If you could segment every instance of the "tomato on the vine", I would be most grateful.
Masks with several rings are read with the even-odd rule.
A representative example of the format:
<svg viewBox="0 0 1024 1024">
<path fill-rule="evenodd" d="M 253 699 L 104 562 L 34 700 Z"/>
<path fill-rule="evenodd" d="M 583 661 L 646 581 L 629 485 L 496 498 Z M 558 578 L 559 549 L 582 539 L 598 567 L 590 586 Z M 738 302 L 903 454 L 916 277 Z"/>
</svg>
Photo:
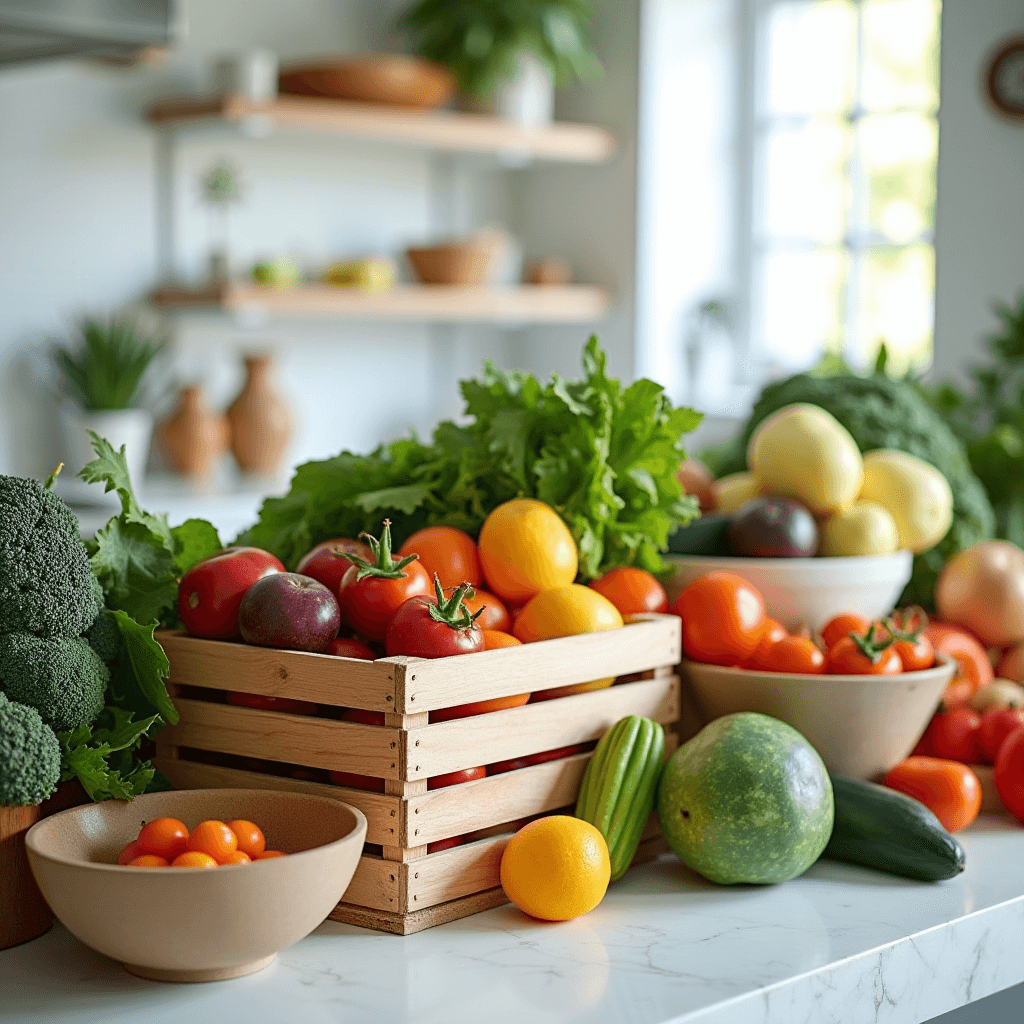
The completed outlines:
<svg viewBox="0 0 1024 1024">
<path fill-rule="evenodd" d="M 482 631 L 475 621 L 482 613 L 482 609 L 472 615 L 461 600 L 469 588 L 468 584 L 457 587 L 450 597 L 445 597 L 440 580 L 435 576 L 435 596 L 419 595 L 409 599 L 398 609 L 387 628 L 385 643 L 386 652 L 389 657 L 400 655 L 423 658 L 438 658 L 484 651 Z"/>
<path fill-rule="evenodd" d="M 430 594 L 432 581 L 414 553 L 396 562 L 391 553 L 390 521 L 385 519 L 381 540 L 365 535 L 373 552 L 373 561 L 365 560 L 354 554 L 350 556 L 353 563 L 345 572 L 338 593 L 338 599 L 342 615 L 356 631 L 373 640 L 384 640 L 391 619 L 405 602 L 415 596 Z"/>
<path fill-rule="evenodd" d="M 512 620 L 508 610 L 503 602 L 493 594 L 474 588 L 463 596 L 463 602 L 470 612 L 474 613 L 483 608 L 482 613 L 476 621 L 482 630 L 498 631 L 506 633 L 510 632 L 512 628 Z"/>
<path fill-rule="evenodd" d="M 825 666 L 825 655 L 808 639 L 797 636 L 787 636 L 770 646 L 766 653 L 763 668 L 769 672 L 796 674 L 822 674 Z"/>
<path fill-rule="evenodd" d="M 930 622 L 922 632 L 932 643 L 936 655 L 945 654 L 957 663 L 957 673 L 943 695 L 943 702 L 948 708 L 965 702 L 982 686 L 993 680 L 994 671 L 986 650 L 977 639 L 964 630 L 946 623 Z"/>
<path fill-rule="evenodd" d="M 623 616 L 644 613 L 660 613 L 668 611 L 668 600 L 664 588 L 652 574 L 642 569 L 634 567 L 620 567 L 610 571 L 598 579 L 591 581 L 588 585 L 609 600 Z"/>
<path fill-rule="evenodd" d="M 343 577 L 348 568 L 353 564 L 348 555 L 354 554 L 366 561 L 371 560 L 373 556 L 369 546 L 363 541 L 347 538 L 333 538 L 316 545 L 299 562 L 295 571 L 317 580 L 337 595 Z"/>
<path fill-rule="evenodd" d="M 864 617 L 855 613 L 844 613 L 833 618 L 821 629 L 821 637 L 827 649 L 831 649 L 839 640 L 848 637 L 852 632 L 861 635 L 866 635 L 872 624 Z"/>
<path fill-rule="evenodd" d="M 431 526 L 417 531 L 404 541 L 398 552 L 400 558 L 415 553 L 430 577 L 439 576 L 443 588 L 448 590 L 466 582 L 475 588 L 482 582 L 482 572 L 476 543 L 468 534 L 459 529 L 446 526 Z"/>
<path fill-rule="evenodd" d="M 893 646 L 900 658 L 905 672 L 921 671 L 932 668 L 935 662 L 935 648 L 925 632 L 928 622 L 928 617 L 922 609 L 916 607 L 892 613 L 885 623 L 885 627 L 893 637 Z"/>
<path fill-rule="evenodd" d="M 739 575 L 723 571 L 714 571 L 701 576 L 688 585 L 679 596 L 672 610 L 682 618 L 684 651 L 690 660 L 723 665 L 739 665 L 751 656 L 761 640 L 765 621 L 764 603 L 760 593 Z"/>
<path fill-rule="evenodd" d="M 178 586 L 178 611 L 182 622 L 189 634 L 212 639 L 226 639 L 237 635 L 239 608 L 243 598 L 251 586 L 266 575 L 285 571 L 284 565 L 272 554 L 254 547 L 229 547 L 215 555 L 199 562 L 186 572 Z"/>
<path fill-rule="evenodd" d="M 866 635 L 853 634 L 842 638 L 829 649 L 825 665 L 825 673 L 837 675 L 893 675 L 901 673 L 903 667 L 899 656 L 893 648 L 891 635 L 886 641 L 878 639 L 878 626 L 872 626 Z"/>
</svg>

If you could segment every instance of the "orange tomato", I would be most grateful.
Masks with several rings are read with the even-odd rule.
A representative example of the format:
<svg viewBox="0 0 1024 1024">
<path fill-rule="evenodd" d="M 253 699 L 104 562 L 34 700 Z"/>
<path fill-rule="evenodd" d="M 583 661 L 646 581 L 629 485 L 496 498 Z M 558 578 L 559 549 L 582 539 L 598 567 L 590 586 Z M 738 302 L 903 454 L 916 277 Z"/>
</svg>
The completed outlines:
<svg viewBox="0 0 1024 1024">
<path fill-rule="evenodd" d="M 463 598 L 463 604 L 467 606 L 471 614 L 477 612 L 480 608 L 484 608 L 483 614 L 475 621 L 481 630 L 508 632 L 512 627 L 512 620 L 508 610 L 502 602 L 495 596 L 485 591 L 475 589 L 472 596 Z"/>
<path fill-rule="evenodd" d="M 959 762 L 924 756 L 912 756 L 892 768 L 885 777 L 884 784 L 917 800 L 929 808 L 949 832 L 960 831 L 975 820 L 980 809 L 982 797 L 980 781 L 971 769 Z"/>
<path fill-rule="evenodd" d="M 796 636 L 788 636 L 773 644 L 767 652 L 765 669 L 772 672 L 795 674 L 820 674 L 824 671 L 825 656 L 810 640 Z"/>
<path fill-rule="evenodd" d="M 896 675 L 902 672 L 903 664 L 891 643 L 883 647 L 875 647 L 862 638 L 848 635 L 840 639 L 829 651 L 826 661 L 825 672 L 831 675 Z M 858 640 L 864 641 L 867 651 L 861 648 Z"/>
<path fill-rule="evenodd" d="M 399 559 L 415 553 L 431 580 L 437 574 L 444 589 L 454 588 L 465 582 L 470 583 L 474 588 L 482 582 L 482 575 L 477 546 L 471 537 L 461 530 L 443 525 L 421 529 L 410 536 L 400 547 L 398 553 Z"/>
<path fill-rule="evenodd" d="M 189 831 L 181 821 L 167 817 L 151 820 L 143 826 L 137 839 L 139 853 L 158 856 L 170 860 L 188 849 Z"/>
<path fill-rule="evenodd" d="M 171 862 L 170 867 L 203 868 L 218 868 L 218 862 L 212 857 L 205 853 L 197 851 L 189 851 L 180 854 Z"/>
<path fill-rule="evenodd" d="M 526 704 L 530 698 L 530 692 L 506 697 L 494 698 L 453 707 L 434 710 L 429 713 L 429 719 L 431 723 L 447 721 L 518 707 Z"/>
<path fill-rule="evenodd" d="M 241 850 L 237 850 L 222 863 L 226 865 L 231 864 L 246 864 L 251 863 L 252 859 L 250 856 Z"/>
<path fill-rule="evenodd" d="M 482 632 L 484 640 L 484 649 L 489 650 L 522 645 L 522 641 L 510 634 L 502 631 L 484 629 Z"/>
<path fill-rule="evenodd" d="M 776 620 L 766 618 L 761 639 L 749 659 L 743 663 L 742 668 L 768 670 L 767 659 L 769 650 L 773 645 L 789 636 L 788 631 Z"/>
<path fill-rule="evenodd" d="M 687 657 L 695 661 L 729 666 L 740 664 L 750 658 L 761 641 L 766 620 L 763 600 L 759 592 L 744 579 L 734 573 L 715 571 L 700 577 L 685 587 L 673 608 L 683 621 L 683 646 Z"/>
<path fill-rule="evenodd" d="M 279 857 L 287 856 L 287 854 L 281 851 L 273 850 L 265 850 L 256 857 L 255 860 L 271 859 Z"/>
<path fill-rule="evenodd" d="M 127 866 L 153 868 L 156 867 L 165 867 L 169 866 L 169 861 L 163 857 L 150 854 L 145 854 L 136 857 L 128 862 Z"/>
<path fill-rule="evenodd" d="M 646 613 L 659 613 L 668 611 L 668 600 L 664 589 L 655 577 L 645 570 L 633 567 L 622 567 L 611 570 L 599 579 L 590 582 L 589 586 L 607 598 L 623 616 Z"/>
<path fill-rule="evenodd" d="M 976 638 L 965 630 L 942 622 L 930 622 L 922 633 L 932 644 L 935 654 L 946 654 L 958 664 L 957 673 L 943 695 L 943 702 L 948 708 L 964 703 L 982 686 L 993 680 L 994 671 L 986 650 Z"/>
<path fill-rule="evenodd" d="M 235 834 L 237 841 L 237 850 L 245 854 L 250 858 L 263 851 L 266 847 L 265 836 L 258 826 L 248 820 L 234 820 L 227 823 L 227 827 Z"/>
<path fill-rule="evenodd" d="M 138 839 L 129 843 L 121 850 L 118 860 L 118 864 L 122 866 L 126 866 L 133 860 L 143 854 L 139 847 Z"/>
<path fill-rule="evenodd" d="M 224 863 L 238 849 L 238 842 L 235 833 L 223 822 L 216 820 L 208 820 L 202 822 L 194 828 L 188 838 L 188 851 L 206 853 L 218 863 Z"/>
<path fill-rule="evenodd" d="M 834 617 L 821 629 L 821 637 L 827 649 L 831 649 L 841 638 L 848 637 L 852 632 L 861 635 L 866 634 L 871 624 L 868 620 L 859 614 L 851 613 L 846 613 Z"/>
</svg>

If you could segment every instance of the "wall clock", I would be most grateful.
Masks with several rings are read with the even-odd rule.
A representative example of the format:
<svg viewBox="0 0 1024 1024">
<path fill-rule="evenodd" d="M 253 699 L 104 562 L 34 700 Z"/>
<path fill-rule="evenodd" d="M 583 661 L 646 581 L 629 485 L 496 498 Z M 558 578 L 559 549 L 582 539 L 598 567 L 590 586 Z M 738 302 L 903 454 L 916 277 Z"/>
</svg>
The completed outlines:
<svg viewBox="0 0 1024 1024">
<path fill-rule="evenodd" d="M 987 77 L 987 95 L 999 112 L 1008 117 L 1024 120 L 1024 37 L 1015 37 L 1001 43 L 990 59 Z"/>
</svg>

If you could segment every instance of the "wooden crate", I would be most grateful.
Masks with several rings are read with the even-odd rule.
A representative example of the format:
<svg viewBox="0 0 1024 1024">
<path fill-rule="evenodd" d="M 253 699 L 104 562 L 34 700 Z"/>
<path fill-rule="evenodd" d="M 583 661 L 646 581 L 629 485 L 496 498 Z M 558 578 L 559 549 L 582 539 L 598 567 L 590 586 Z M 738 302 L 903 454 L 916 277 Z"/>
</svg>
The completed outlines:
<svg viewBox="0 0 1024 1024">
<path fill-rule="evenodd" d="M 182 719 L 159 734 L 157 764 L 175 785 L 189 788 L 223 786 L 287 789 L 327 795 L 358 807 L 368 817 L 367 846 L 345 898 L 331 917 L 404 935 L 504 903 L 497 870 L 505 843 L 523 819 L 573 807 L 590 751 L 442 789 L 428 790 L 430 777 L 572 745 L 594 743 L 617 720 L 630 713 L 646 715 L 668 726 L 668 750 L 675 749 L 674 726 L 680 715 L 680 684 L 674 670 L 680 659 L 680 622 L 676 616 L 650 615 L 615 630 L 437 660 L 386 658 L 371 662 L 198 639 L 178 632 L 157 634 L 171 664 L 170 684 Z M 611 687 L 448 722 L 430 722 L 430 711 L 485 699 L 575 684 L 609 676 L 626 677 Z M 216 702 L 224 690 L 316 701 L 330 715 L 332 708 L 359 708 L 384 713 L 384 726 L 244 708 Z M 384 793 L 338 786 L 325 779 L 328 769 L 382 778 Z M 246 769 L 244 758 L 312 769 L 313 780 Z M 655 822 L 648 825 L 638 857 L 651 856 L 665 848 Z M 429 843 L 467 834 L 471 842 L 429 854 Z"/>
</svg>

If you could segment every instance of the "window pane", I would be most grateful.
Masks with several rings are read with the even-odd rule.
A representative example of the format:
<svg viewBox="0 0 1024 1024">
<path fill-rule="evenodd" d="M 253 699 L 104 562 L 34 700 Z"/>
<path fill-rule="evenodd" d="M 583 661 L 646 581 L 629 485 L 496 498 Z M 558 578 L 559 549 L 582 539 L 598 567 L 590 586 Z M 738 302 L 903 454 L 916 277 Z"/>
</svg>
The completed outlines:
<svg viewBox="0 0 1024 1024">
<path fill-rule="evenodd" d="M 828 3 L 778 3 L 768 12 L 764 38 L 766 78 L 762 113 L 770 115 L 844 111 L 852 104 L 854 90 L 857 41 L 856 9 L 848 0 L 836 0 Z"/>
<path fill-rule="evenodd" d="M 937 153 L 937 124 L 933 118 L 915 113 L 866 117 L 859 123 L 860 141 L 866 188 L 858 221 L 870 230 L 900 243 L 914 240 L 931 231 L 934 221 L 935 187 L 935 168 Z"/>
<path fill-rule="evenodd" d="M 847 168 L 851 144 L 851 131 L 848 124 L 820 118 L 797 129 L 778 129 L 766 134 L 763 151 L 764 171 L 759 177 L 766 187 L 758 199 L 755 215 L 758 235 L 795 238 L 821 242 L 840 241 L 846 230 L 846 213 L 848 206 Z"/>
<path fill-rule="evenodd" d="M 865 0 L 863 8 L 865 53 L 862 86 L 862 105 L 869 110 L 883 110 L 898 107 L 916 107 L 928 110 L 936 110 L 939 103 L 939 24 L 941 5 L 940 0 Z"/>
</svg>

